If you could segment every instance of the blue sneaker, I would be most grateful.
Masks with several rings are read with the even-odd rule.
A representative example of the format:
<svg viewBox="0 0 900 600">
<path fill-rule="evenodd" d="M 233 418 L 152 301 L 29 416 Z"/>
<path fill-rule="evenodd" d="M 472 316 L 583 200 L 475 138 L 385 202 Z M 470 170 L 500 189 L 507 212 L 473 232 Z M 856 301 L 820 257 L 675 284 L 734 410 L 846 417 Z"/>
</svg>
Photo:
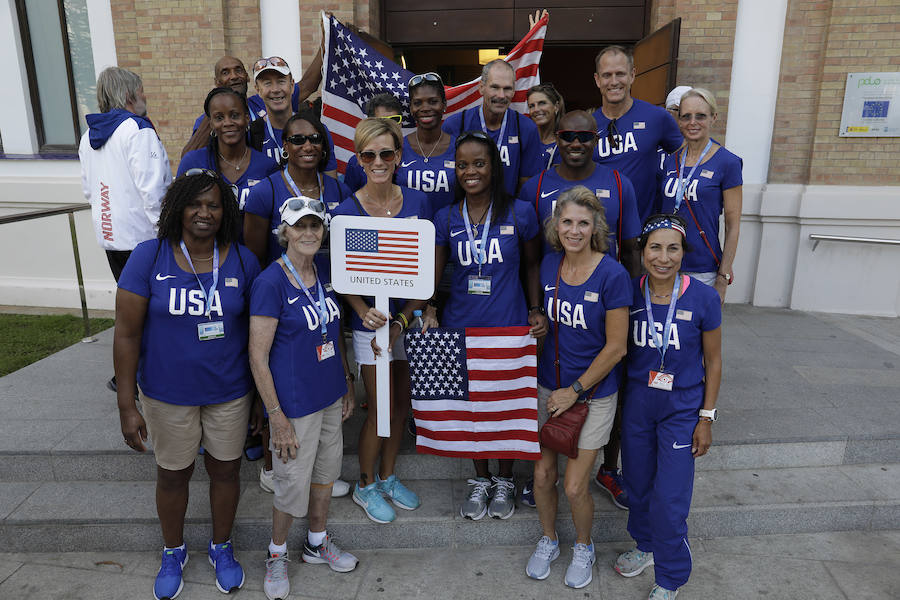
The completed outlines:
<svg viewBox="0 0 900 600">
<path fill-rule="evenodd" d="M 380 493 L 391 499 L 394 505 L 405 510 L 414 510 L 419 507 L 421 503 L 419 497 L 400 482 L 396 475 L 392 474 L 384 481 L 376 474 L 376 487 Z"/>
<path fill-rule="evenodd" d="M 183 580 L 182 575 L 184 566 L 188 563 L 188 555 L 186 549 L 180 548 L 174 549 L 164 549 L 162 553 L 161 566 L 156 577 L 154 588 L 154 596 L 156 600 L 174 600 L 179 594 L 183 587 Z"/>
<path fill-rule="evenodd" d="M 617 470 L 607 470 L 601 466 L 595 478 L 595 482 L 600 488 L 608 493 L 614 505 L 623 510 L 628 510 L 628 498 L 624 489 L 621 472 Z"/>
<path fill-rule="evenodd" d="M 214 544 L 210 541 L 208 551 L 210 564 L 215 568 L 216 580 L 216 585 L 219 591 L 227 594 L 242 587 L 244 580 L 244 573 L 240 564 L 235 560 L 233 552 L 233 546 L 230 540 L 220 544 Z"/>
<path fill-rule="evenodd" d="M 374 482 L 360 489 L 358 482 L 354 487 L 352 497 L 354 502 L 362 507 L 367 517 L 371 520 L 377 523 L 389 523 L 396 519 L 396 514 L 394 509 L 386 502 L 377 488 L 377 484 Z"/>
<path fill-rule="evenodd" d="M 535 479 L 531 478 L 523 485 L 521 495 L 521 503 L 526 506 L 533 508 L 537 507 L 534 497 L 534 480 Z"/>
</svg>

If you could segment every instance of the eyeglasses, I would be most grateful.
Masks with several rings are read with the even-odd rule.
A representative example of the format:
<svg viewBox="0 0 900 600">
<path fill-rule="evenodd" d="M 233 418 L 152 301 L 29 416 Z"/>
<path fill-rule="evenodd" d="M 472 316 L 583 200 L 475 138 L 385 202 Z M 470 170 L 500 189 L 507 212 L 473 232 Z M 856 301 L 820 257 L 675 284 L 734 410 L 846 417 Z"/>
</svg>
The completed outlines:
<svg viewBox="0 0 900 600">
<path fill-rule="evenodd" d="M 258 71 L 268 66 L 277 67 L 288 67 L 288 65 L 284 59 L 280 57 L 276 56 L 266 57 L 258 59 L 254 64 L 253 69 L 254 71 Z"/>
<path fill-rule="evenodd" d="M 219 175 L 214 171 L 208 169 L 202 168 L 191 168 L 182 175 L 185 177 L 190 177 L 200 175 L 204 175 L 213 179 L 219 179 Z"/>
<path fill-rule="evenodd" d="M 317 213 L 325 213 L 325 204 L 321 201 L 317 199 L 293 197 L 286 200 L 281 209 L 284 210 L 285 206 L 290 210 L 295 211 L 299 211 L 307 208 Z"/>
<path fill-rule="evenodd" d="M 493 143 L 493 142 L 487 134 L 482 131 L 476 130 L 472 130 L 470 131 L 464 132 L 457 137 L 456 142 L 457 147 L 463 142 L 471 138 L 475 138 L 484 140 Z"/>
<path fill-rule="evenodd" d="M 576 140 L 583 144 L 587 144 L 596 138 L 596 131 L 578 130 L 561 130 L 557 132 L 557 136 L 563 141 L 570 144 Z"/>
<path fill-rule="evenodd" d="M 322 135 L 318 133 L 315 133 L 310 135 L 295 134 L 285 138 L 285 141 L 297 146 L 301 146 L 307 143 L 307 141 L 315 145 L 321 145 L 323 142 Z"/>
<path fill-rule="evenodd" d="M 402 114 L 395 114 L 393 115 L 387 115 L 379 117 L 380 118 L 393 120 L 399 124 L 402 124 L 403 116 Z"/>
<path fill-rule="evenodd" d="M 408 88 L 411 89 L 424 83 L 425 82 L 434 82 L 438 83 L 443 84 L 441 77 L 437 73 L 433 72 L 429 72 L 424 74 L 419 75 L 415 75 L 409 80 L 408 84 Z"/>
<path fill-rule="evenodd" d="M 684 114 L 679 114 L 678 117 L 679 121 L 687 123 L 693 120 L 697 121 L 698 123 L 702 123 L 706 122 L 709 117 L 709 115 L 702 113 L 686 113 Z"/>
<path fill-rule="evenodd" d="M 359 161 L 365 164 L 369 164 L 375 161 L 376 157 L 380 157 L 383 162 L 388 163 L 393 162 L 396 158 L 396 149 L 392 150 L 382 150 L 379 152 L 369 150 L 363 151 L 358 153 Z"/>
<path fill-rule="evenodd" d="M 619 139 L 620 135 L 616 125 L 616 119 L 612 119 L 609 124 L 607 130 L 607 139 L 609 143 L 611 149 L 618 148 L 619 144 Z"/>
</svg>

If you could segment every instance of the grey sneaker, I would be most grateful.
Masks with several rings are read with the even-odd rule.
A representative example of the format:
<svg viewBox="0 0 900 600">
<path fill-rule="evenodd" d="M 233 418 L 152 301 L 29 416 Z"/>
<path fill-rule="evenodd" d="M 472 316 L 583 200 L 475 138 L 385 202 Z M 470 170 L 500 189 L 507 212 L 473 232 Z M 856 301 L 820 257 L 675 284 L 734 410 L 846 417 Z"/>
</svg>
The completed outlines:
<svg viewBox="0 0 900 600">
<path fill-rule="evenodd" d="M 260 472 L 260 486 L 265 492 L 272 493 L 274 492 L 274 470 L 266 470 L 264 466 Z"/>
<path fill-rule="evenodd" d="M 635 548 L 617 556 L 614 568 L 619 574 L 628 577 L 633 577 L 638 575 L 645 569 L 654 564 L 653 553 L 645 552 Z"/>
<path fill-rule="evenodd" d="M 314 548 L 310 547 L 309 542 L 305 541 L 302 556 L 303 562 L 314 564 L 328 564 L 333 571 L 340 572 L 349 572 L 355 569 L 359 561 L 355 556 L 348 552 L 342 550 L 334 541 L 330 535 L 326 535 L 326 537 L 322 544 Z"/>
<path fill-rule="evenodd" d="M 552 541 L 548 536 L 542 536 L 538 542 L 535 550 L 529 560 L 526 567 L 526 573 L 528 577 L 539 580 L 544 580 L 549 576 L 551 563 L 558 558 L 560 553 L 558 541 Z"/>
<path fill-rule="evenodd" d="M 471 488 L 468 499 L 460 506 L 460 516 L 473 520 L 479 520 L 484 517 L 487 512 L 487 504 L 490 498 L 491 481 L 486 478 L 468 479 L 468 483 Z"/>
<path fill-rule="evenodd" d="M 270 600 L 284 600 L 290 594 L 290 584 L 287 572 L 288 552 L 272 554 L 268 552 L 266 563 L 266 575 L 264 581 L 264 590 L 266 597 Z"/>
<path fill-rule="evenodd" d="M 663 588 L 659 585 L 655 585 L 651 591 L 649 595 L 648 600 L 674 600 L 678 594 L 678 590 L 670 590 Z"/>
<path fill-rule="evenodd" d="M 567 569 L 565 577 L 565 584 L 572 588 L 579 589 L 588 585 L 592 580 L 592 573 L 595 560 L 595 553 L 592 541 L 590 545 L 586 545 L 582 543 L 574 544 L 572 560 Z"/>
<path fill-rule="evenodd" d="M 515 485 L 512 478 L 493 477 L 492 498 L 488 510 L 488 515 L 494 518 L 503 519 L 507 519 L 511 517 L 515 510 Z"/>
</svg>

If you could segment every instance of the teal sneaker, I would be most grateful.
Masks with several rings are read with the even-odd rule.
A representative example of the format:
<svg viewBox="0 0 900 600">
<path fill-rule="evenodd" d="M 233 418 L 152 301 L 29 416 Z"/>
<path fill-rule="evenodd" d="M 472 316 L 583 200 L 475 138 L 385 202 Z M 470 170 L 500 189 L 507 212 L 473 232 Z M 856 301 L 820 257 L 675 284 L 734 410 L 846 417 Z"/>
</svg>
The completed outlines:
<svg viewBox="0 0 900 600">
<path fill-rule="evenodd" d="M 376 474 L 376 486 L 379 492 L 389 498 L 395 506 L 405 510 L 414 510 L 421 505 L 419 497 L 400 482 L 396 475 L 392 474 L 384 481 Z"/>
<path fill-rule="evenodd" d="M 183 588 L 183 579 L 182 575 L 183 569 L 188 561 L 188 555 L 186 549 L 180 548 L 173 549 L 164 549 L 162 553 L 161 566 L 156 577 L 154 587 L 154 596 L 156 600 L 174 600 L 179 594 Z"/>
<path fill-rule="evenodd" d="M 362 507 L 367 517 L 374 522 L 383 524 L 392 522 L 396 518 L 396 514 L 394 510 L 385 500 L 377 488 L 377 484 L 374 482 L 360 489 L 358 482 L 354 487 L 352 498 L 355 503 Z"/>
<path fill-rule="evenodd" d="M 655 585 L 652 589 L 649 595 L 648 600 L 674 600 L 678 594 L 678 590 L 669 590 L 658 585 Z"/>
<path fill-rule="evenodd" d="M 616 560 L 614 568 L 619 574 L 628 577 L 633 577 L 638 575 L 648 567 L 654 565 L 653 553 L 649 552 L 644 552 L 635 548 L 619 555 Z"/>
</svg>

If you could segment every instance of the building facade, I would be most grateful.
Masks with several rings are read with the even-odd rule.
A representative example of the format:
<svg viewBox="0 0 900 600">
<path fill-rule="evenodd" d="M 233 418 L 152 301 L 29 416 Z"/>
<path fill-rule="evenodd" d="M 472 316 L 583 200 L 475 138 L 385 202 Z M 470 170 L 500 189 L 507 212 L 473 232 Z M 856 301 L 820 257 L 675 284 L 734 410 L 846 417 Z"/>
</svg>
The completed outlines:
<svg viewBox="0 0 900 600">
<path fill-rule="evenodd" d="M 233 54 L 249 65 L 257 56 L 283 55 L 298 75 L 315 55 L 320 37 L 321 9 L 391 44 L 396 52 L 412 57 L 417 52 L 451 52 L 452 47 L 509 46 L 527 29 L 527 15 L 542 6 L 551 10 L 546 52 L 590 56 L 606 43 L 632 43 L 674 19 L 681 18 L 677 63 L 677 83 L 706 87 L 715 93 L 721 110 L 712 135 L 745 160 L 741 241 L 728 301 L 818 311 L 897 316 L 900 311 L 900 246 L 881 243 L 811 240 L 811 235 L 900 241 L 900 137 L 842 137 L 838 135 L 848 72 L 900 72 L 900 0 L 861 3 L 842 0 L 591 0 L 581 1 L 459 0 L 452 11 L 430 11 L 428 3 L 405 0 L 351 0 L 338 2 L 286 0 L 0 0 L 0 58 L 0 75 L 8 87 L 0 102 L 0 215 L 82 202 L 76 147 L 86 113 L 96 111 L 95 76 L 110 64 L 132 69 L 143 77 L 151 117 L 175 167 L 213 79 L 212 66 L 222 54 Z M 78 306 L 78 294 L 65 216 L 0 226 L 0 305 Z M 85 211 L 76 218 L 89 307 L 112 308 L 115 287 Z M 564 76 L 582 77 L 589 90 L 593 64 L 588 60 Z M 455 46 L 439 39 L 438 30 L 461 32 Z M 542 78 L 556 82 L 554 70 L 544 67 Z M 466 22 L 488 22 L 490 27 L 461 27 Z"/>
</svg>

